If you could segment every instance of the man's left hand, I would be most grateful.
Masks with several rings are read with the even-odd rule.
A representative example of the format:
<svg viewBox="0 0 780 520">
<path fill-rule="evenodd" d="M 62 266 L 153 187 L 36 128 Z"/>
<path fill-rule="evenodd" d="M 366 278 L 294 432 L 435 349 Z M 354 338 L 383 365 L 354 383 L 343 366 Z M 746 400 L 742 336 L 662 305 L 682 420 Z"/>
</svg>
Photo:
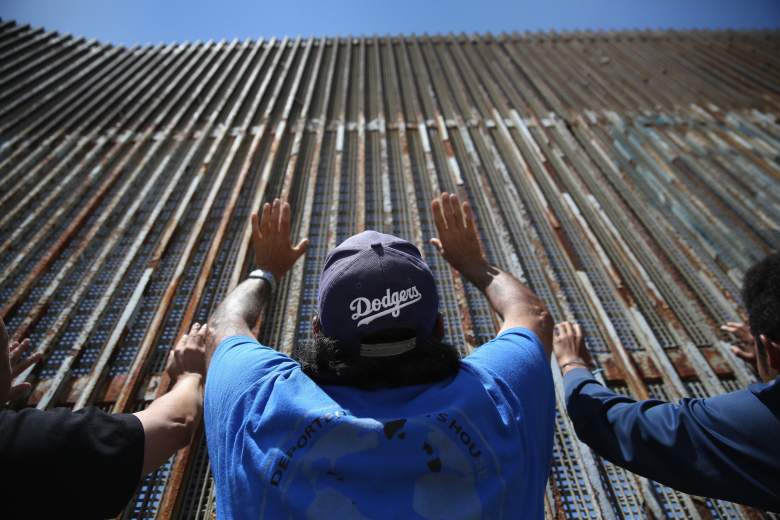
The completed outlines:
<svg viewBox="0 0 780 520">
<path fill-rule="evenodd" d="M 308 246 L 308 239 L 304 239 L 296 246 L 292 246 L 290 239 L 291 217 L 289 203 L 274 199 L 273 204 L 265 203 L 262 209 L 262 218 L 255 212 L 251 218 L 253 231 L 252 238 L 255 256 L 255 267 L 272 272 L 276 280 L 280 280 L 293 265 L 305 252 Z"/>
<path fill-rule="evenodd" d="M 0 359 L 0 363 L 8 367 L 7 372 L 10 376 L 7 381 L 5 379 L 0 386 L 0 406 L 4 406 L 6 402 L 15 400 L 20 398 L 31 389 L 31 384 L 26 382 L 16 385 L 12 385 L 12 381 L 20 374 L 30 366 L 36 363 L 42 359 L 41 353 L 35 353 L 29 356 L 25 359 L 21 359 L 22 354 L 29 348 L 30 344 L 29 338 L 20 342 L 16 341 L 12 341 L 9 346 L 8 350 L 2 349 L 1 350 L 8 353 L 6 359 Z"/>
</svg>

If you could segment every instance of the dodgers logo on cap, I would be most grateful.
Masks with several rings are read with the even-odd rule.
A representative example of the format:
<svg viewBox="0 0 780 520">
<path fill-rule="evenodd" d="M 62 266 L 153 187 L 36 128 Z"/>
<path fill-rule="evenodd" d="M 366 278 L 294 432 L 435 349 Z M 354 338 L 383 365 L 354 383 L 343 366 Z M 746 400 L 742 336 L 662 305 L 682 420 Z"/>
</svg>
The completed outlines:
<svg viewBox="0 0 780 520">
<path fill-rule="evenodd" d="M 433 334 L 438 310 L 438 299 L 434 278 L 428 265 L 424 262 L 418 249 L 410 242 L 394 236 L 373 231 L 365 231 L 347 239 L 328 254 L 320 280 L 318 295 L 318 307 L 321 331 L 326 336 L 338 340 L 341 346 L 353 351 L 359 351 L 361 355 L 378 357 L 399 354 L 414 348 L 416 341 L 427 339 Z M 410 331 L 410 340 L 386 344 L 364 344 L 362 339 L 376 332 L 401 329 Z"/>
</svg>

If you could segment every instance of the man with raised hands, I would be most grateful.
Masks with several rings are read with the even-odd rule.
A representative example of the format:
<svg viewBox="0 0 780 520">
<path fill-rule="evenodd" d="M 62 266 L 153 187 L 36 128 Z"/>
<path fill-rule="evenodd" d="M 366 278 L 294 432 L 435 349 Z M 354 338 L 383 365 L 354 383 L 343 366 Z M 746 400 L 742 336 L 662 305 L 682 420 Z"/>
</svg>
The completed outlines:
<svg viewBox="0 0 780 520">
<path fill-rule="evenodd" d="M 554 410 L 553 385 L 549 365 L 553 325 L 543 303 L 515 277 L 488 263 L 482 252 L 470 206 L 445 192 L 431 204 L 438 237 L 431 240 L 450 265 L 483 292 L 503 323 L 496 337 L 460 361 L 456 349 L 443 341 L 444 333 L 435 278 L 415 245 L 401 238 L 368 230 L 349 238 L 328 253 L 319 280 L 317 314 L 312 317 L 312 340 L 298 345 L 277 345 L 292 352 L 290 357 L 258 342 L 251 332 L 281 278 L 305 252 L 307 243 L 290 245 L 290 206 L 278 200 L 264 205 L 261 219 L 253 215 L 255 270 L 227 296 L 210 319 L 218 345 L 209 365 L 205 399 L 205 421 L 210 458 L 217 488 L 218 516 L 224 518 L 332 517 L 337 518 L 542 518 L 544 493 L 552 454 Z"/>
</svg>

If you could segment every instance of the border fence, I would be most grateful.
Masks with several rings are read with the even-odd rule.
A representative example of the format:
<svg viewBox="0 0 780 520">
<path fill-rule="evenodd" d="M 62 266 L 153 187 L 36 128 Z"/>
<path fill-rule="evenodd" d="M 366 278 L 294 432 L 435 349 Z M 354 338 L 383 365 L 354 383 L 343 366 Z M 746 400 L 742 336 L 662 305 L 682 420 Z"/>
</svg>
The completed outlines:
<svg viewBox="0 0 780 520">
<path fill-rule="evenodd" d="M 484 297 L 439 259 L 428 242 L 434 231 L 429 211 L 430 199 L 444 189 L 472 203 L 487 256 L 528 283 L 547 303 L 555 319 L 579 321 L 607 386 L 637 398 L 677 399 L 712 395 L 744 387 L 756 377 L 731 351 L 719 323 L 746 318 L 738 292 L 745 270 L 780 244 L 780 32 L 601 32 L 269 39 L 122 47 L 0 21 L 0 306 L 12 334 L 29 337 L 45 359 L 22 375 L 35 386 L 27 405 L 40 408 L 97 406 L 117 412 L 139 410 L 169 387 L 163 369 L 168 350 L 193 321 L 203 321 L 252 263 L 247 216 L 265 202 L 281 196 L 292 203 L 294 235 L 311 239 L 309 251 L 281 283 L 259 332 L 261 341 L 287 353 L 309 336 L 319 274 L 327 251 L 349 235 L 370 228 L 403 236 L 419 246 L 437 278 L 447 337 L 466 354 L 494 335 L 497 322 Z M 685 495 L 611 465 L 578 441 L 564 410 L 559 383 L 554 458 L 546 498 L 547 518 L 776 518 L 736 504 Z M 202 429 L 191 444 L 141 483 L 123 518 L 214 518 L 215 498 Z"/>
</svg>

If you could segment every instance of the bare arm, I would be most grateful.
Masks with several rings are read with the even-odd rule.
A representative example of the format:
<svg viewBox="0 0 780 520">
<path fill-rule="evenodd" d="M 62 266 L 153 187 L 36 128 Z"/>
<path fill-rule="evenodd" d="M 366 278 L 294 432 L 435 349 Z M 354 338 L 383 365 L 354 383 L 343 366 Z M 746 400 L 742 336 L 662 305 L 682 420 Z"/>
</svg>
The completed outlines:
<svg viewBox="0 0 780 520">
<path fill-rule="evenodd" d="M 247 279 L 241 283 L 232 291 L 226 297 L 220 304 L 210 319 L 210 326 L 215 330 L 215 347 L 224 339 L 231 336 L 253 336 L 252 328 L 265 308 L 270 295 L 270 286 L 265 280 L 257 279 Z"/>
<path fill-rule="evenodd" d="M 445 193 L 433 200 L 432 207 L 434 220 L 439 236 L 431 240 L 448 262 L 465 277 L 485 294 L 490 304 L 502 319 L 501 331 L 514 327 L 524 327 L 533 331 L 540 338 L 548 358 L 552 350 L 552 333 L 553 323 L 545 304 L 531 290 L 526 287 L 514 276 L 488 263 L 484 256 L 480 247 L 472 211 L 468 202 L 460 203 L 457 196 Z"/>
<path fill-rule="evenodd" d="M 515 327 L 522 327 L 530 329 L 540 338 L 548 356 L 551 352 L 553 322 L 545 305 L 532 291 L 525 286 L 514 276 L 500 269 L 485 262 L 485 264 L 474 268 L 470 271 L 461 273 L 484 293 L 493 308 L 503 320 L 501 331 Z"/>
<path fill-rule="evenodd" d="M 252 230 L 252 238 L 256 267 L 272 273 L 276 280 L 280 280 L 292 266 L 305 252 L 309 242 L 306 238 L 296 246 L 292 246 L 290 239 L 291 215 L 289 204 L 276 198 L 272 204 L 264 203 L 261 219 L 256 213 L 251 216 Z M 210 318 L 210 324 L 215 333 L 214 347 L 226 338 L 237 335 L 252 336 L 252 329 L 265 308 L 270 297 L 270 286 L 265 280 L 247 279 L 227 295 Z"/>
<path fill-rule="evenodd" d="M 145 410 L 135 413 L 141 422 L 144 430 L 144 450 L 143 475 L 150 473 L 161 465 L 178 450 L 188 445 L 194 432 L 195 422 L 201 412 L 203 397 L 203 377 L 198 374 L 186 374 L 179 378 L 174 386 L 169 392 L 152 402 Z"/>
<path fill-rule="evenodd" d="M 203 405 L 203 385 L 205 377 L 206 355 L 206 345 L 213 340 L 208 326 L 201 326 L 195 323 L 189 334 L 182 337 L 169 356 L 167 371 L 172 380 L 176 381 L 171 390 L 151 403 L 145 410 L 135 413 L 141 422 L 144 430 L 144 451 L 143 474 L 146 475 L 164 463 L 173 453 L 189 444 Z"/>
</svg>

